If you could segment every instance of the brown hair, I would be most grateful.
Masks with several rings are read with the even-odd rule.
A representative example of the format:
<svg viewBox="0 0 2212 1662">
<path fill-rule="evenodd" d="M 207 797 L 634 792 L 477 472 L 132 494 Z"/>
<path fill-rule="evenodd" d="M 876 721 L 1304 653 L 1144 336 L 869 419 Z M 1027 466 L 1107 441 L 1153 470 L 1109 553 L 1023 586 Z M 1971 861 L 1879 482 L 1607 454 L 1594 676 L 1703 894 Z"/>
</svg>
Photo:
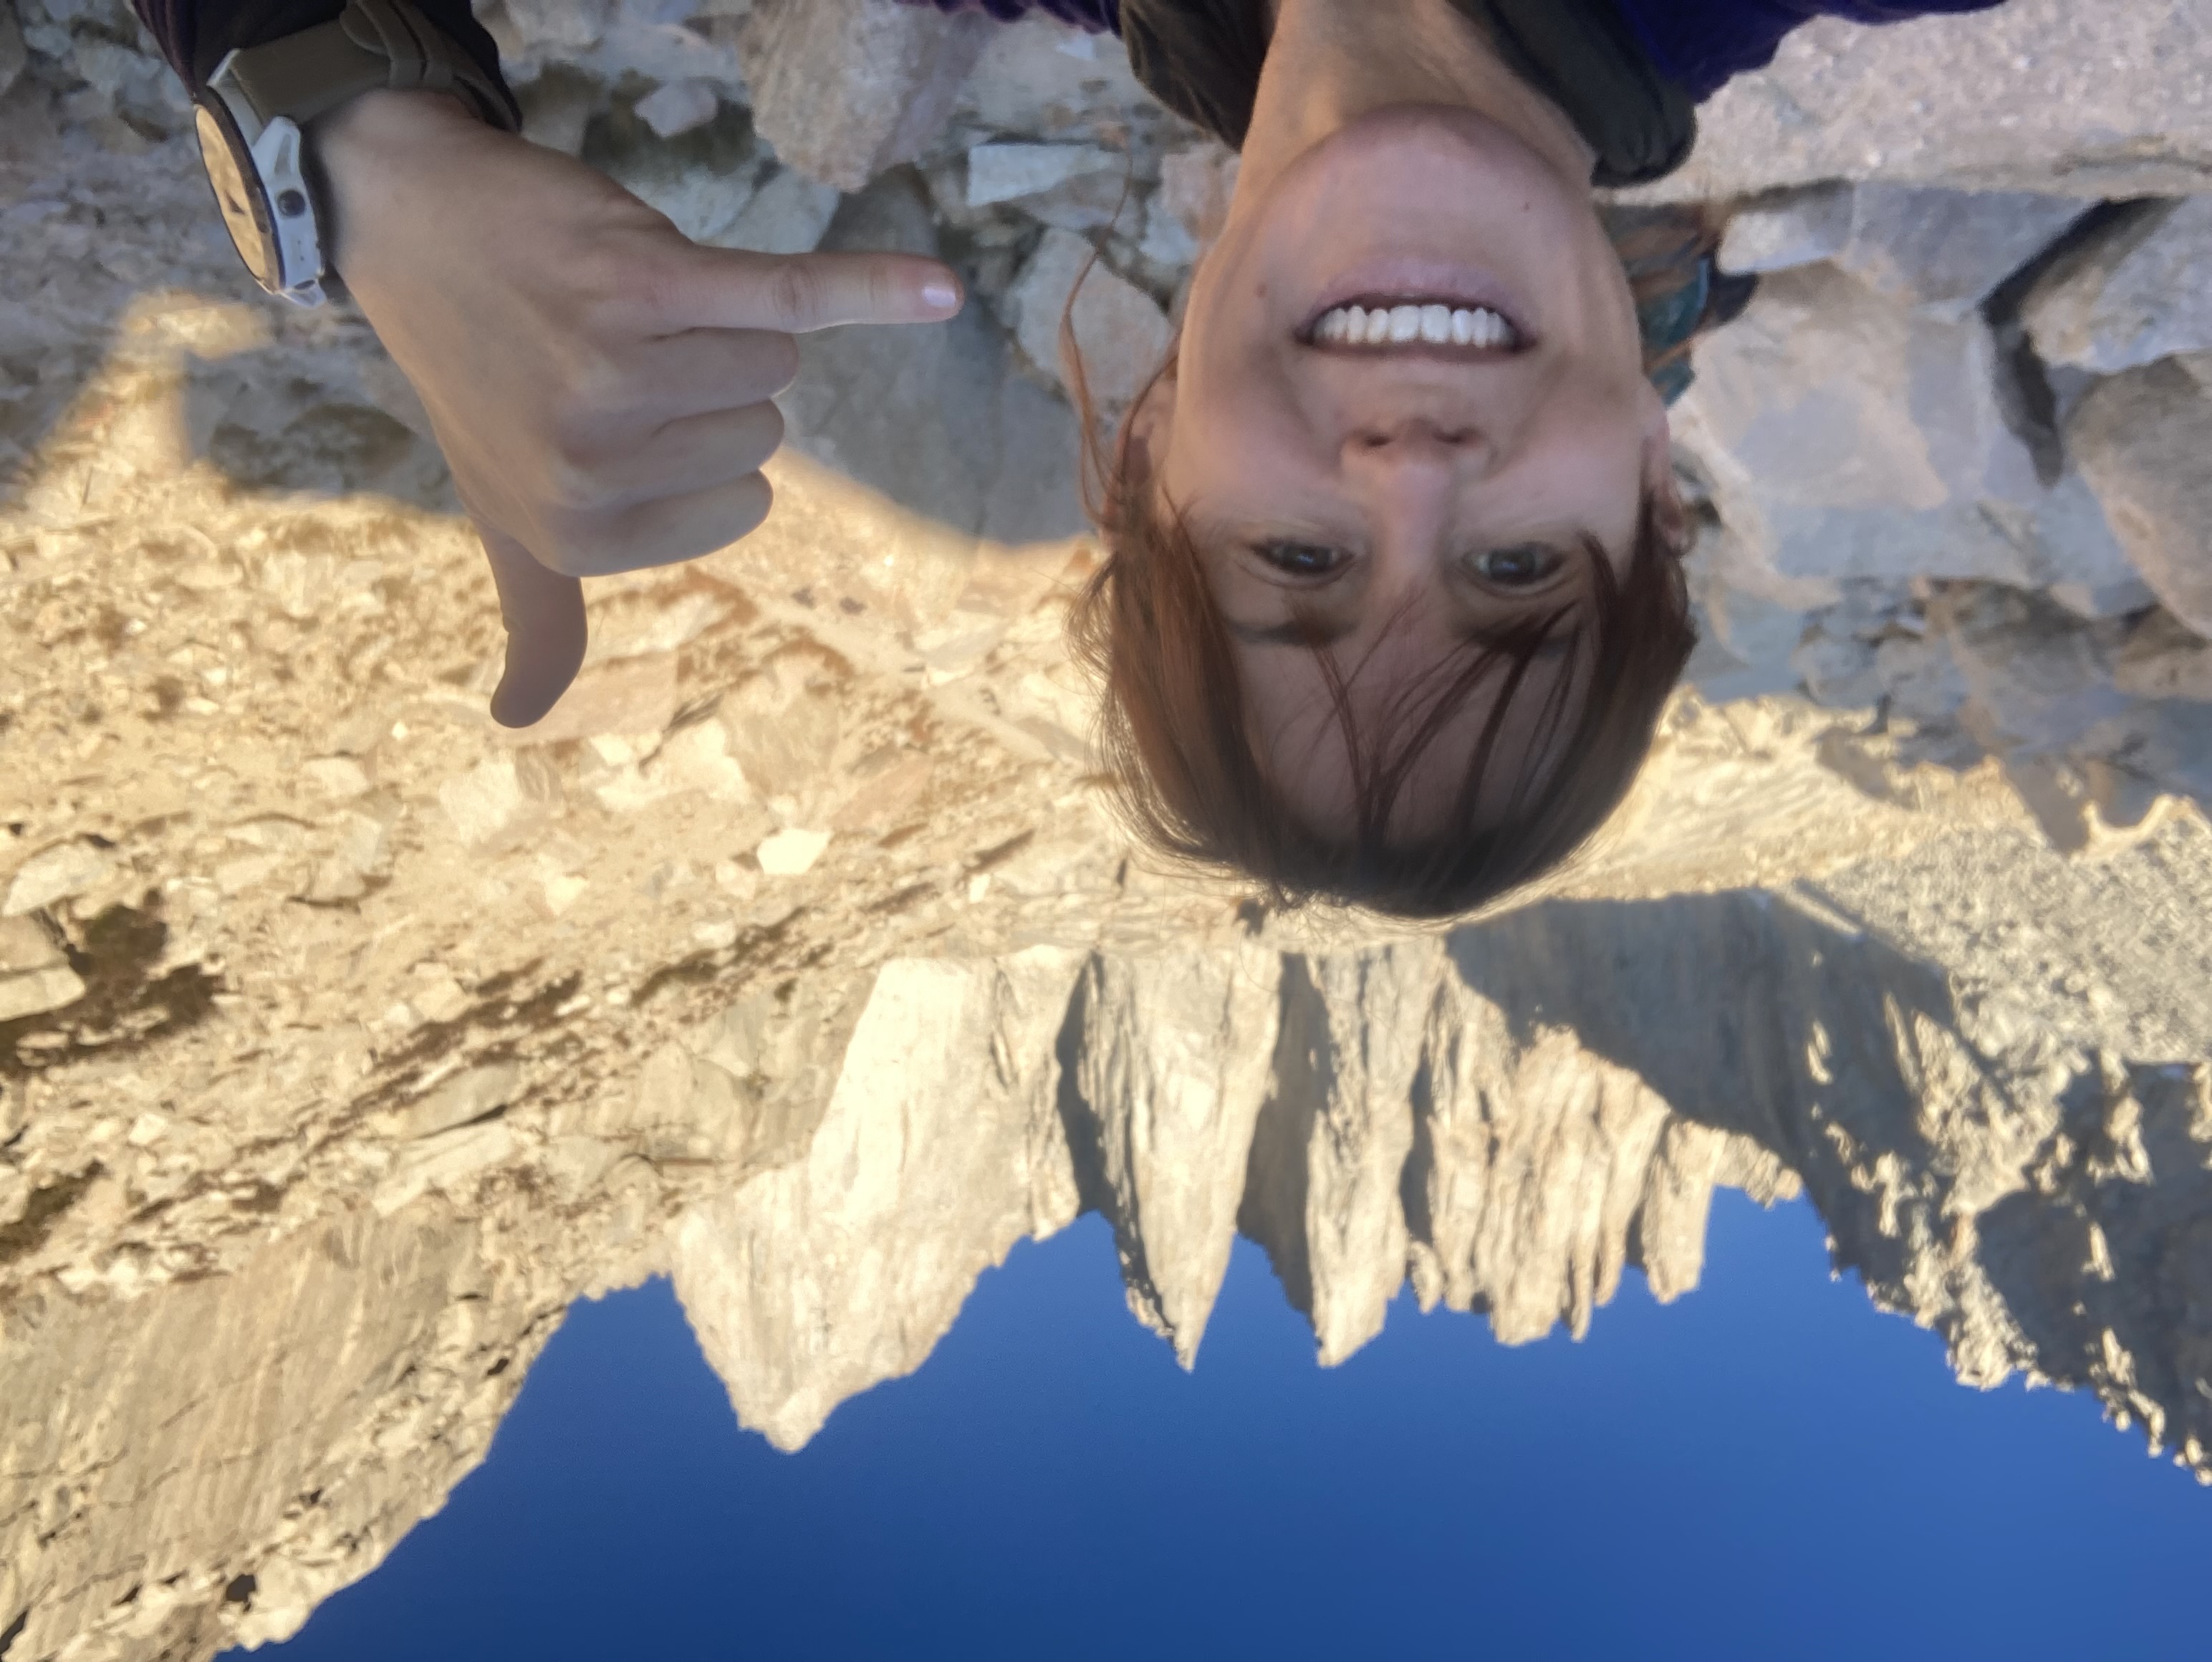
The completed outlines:
<svg viewBox="0 0 2212 1662">
<path fill-rule="evenodd" d="M 1583 843 L 1621 801 L 1647 753 L 1662 707 L 1693 647 L 1675 515 L 1647 495 L 1626 572 L 1618 575 L 1600 546 L 1585 549 L 1592 575 L 1578 630 L 1566 628 L 1576 608 L 1564 606 L 1444 663 L 1392 708 L 1389 734 L 1364 733 L 1332 655 L 1316 647 L 1355 779 L 1355 829 L 1346 837 L 1307 827 L 1283 801 L 1255 750 L 1231 640 L 1206 575 L 1201 551 L 1180 512 L 1160 500 L 1125 423 L 1110 438 L 1097 422 L 1067 322 L 1061 345 L 1085 431 L 1085 500 L 1108 556 L 1079 598 L 1068 622 L 1073 648 L 1104 685 L 1097 737 L 1123 818 L 1146 843 L 1181 863 L 1241 872 L 1265 885 L 1278 905 L 1328 899 L 1412 920 L 1468 913 L 1559 864 Z M 1443 826 L 1425 836 L 1392 838 L 1392 815 L 1414 770 L 1476 690 L 1493 679 L 1501 689 L 1474 744 Z M 1540 648 L 1564 637 L 1571 657 L 1537 710 L 1535 740 L 1499 799 L 1488 776 L 1505 720 Z M 1139 410 L 1174 367 L 1173 351 L 1131 408 Z"/>
</svg>

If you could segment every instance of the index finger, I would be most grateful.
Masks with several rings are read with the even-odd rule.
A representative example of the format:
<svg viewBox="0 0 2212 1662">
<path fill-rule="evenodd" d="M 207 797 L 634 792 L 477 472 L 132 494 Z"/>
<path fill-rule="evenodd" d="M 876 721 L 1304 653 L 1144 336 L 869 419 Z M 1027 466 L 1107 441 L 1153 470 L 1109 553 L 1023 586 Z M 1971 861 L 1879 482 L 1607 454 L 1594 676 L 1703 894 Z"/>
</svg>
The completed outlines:
<svg viewBox="0 0 2212 1662">
<path fill-rule="evenodd" d="M 946 320 L 959 312 L 963 302 L 962 284 L 948 266 L 922 256 L 884 253 L 820 253 L 781 256 L 693 245 L 677 258 L 660 295 L 664 325 L 672 332 L 689 328 L 757 329 L 796 334 L 848 324 L 909 324 Z"/>
</svg>

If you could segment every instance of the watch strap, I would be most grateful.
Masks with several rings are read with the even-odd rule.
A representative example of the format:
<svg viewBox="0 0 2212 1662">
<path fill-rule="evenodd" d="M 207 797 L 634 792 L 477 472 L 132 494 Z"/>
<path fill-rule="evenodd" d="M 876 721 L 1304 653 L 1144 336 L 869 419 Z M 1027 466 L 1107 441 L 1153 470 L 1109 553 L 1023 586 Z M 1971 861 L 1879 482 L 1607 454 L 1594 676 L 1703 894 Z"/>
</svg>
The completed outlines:
<svg viewBox="0 0 2212 1662">
<path fill-rule="evenodd" d="M 285 117 L 301 126 L 362 93 L 378 88 L 443 92 L 459 96 L 483 121 L 508 131 L 520 131 L 521 113 L 502 82 L 483 70 L 455 40 L 405 0 L 350 0 L 339 18 L 231 55 L 229 77 L 264 122 Z"/>
</svg>

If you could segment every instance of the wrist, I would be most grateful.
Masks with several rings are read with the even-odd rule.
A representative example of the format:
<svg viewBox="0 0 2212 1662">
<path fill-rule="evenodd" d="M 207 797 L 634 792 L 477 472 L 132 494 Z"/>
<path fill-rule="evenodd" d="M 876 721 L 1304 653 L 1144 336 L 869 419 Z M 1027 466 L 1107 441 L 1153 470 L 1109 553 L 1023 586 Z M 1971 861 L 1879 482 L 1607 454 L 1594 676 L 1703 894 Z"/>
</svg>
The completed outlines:
<svg viewBox="0 0 2212 1662">
<path fill-rule="evenodd" d="M 449 161 L 456 138 L 491 131 L 456 94 L 443 92 L 376 88 L 362 93 L 314 119 L 307 127 L 308 152 L 320 174 L 326 219 L 324 228 L 325 259 L 340 273 L 358 264 L 366 247 L 375 240 L 373 228 L 385 204 L 400 204 L 407 193 L 416 158 L 443 155 Z"/>
</svg>

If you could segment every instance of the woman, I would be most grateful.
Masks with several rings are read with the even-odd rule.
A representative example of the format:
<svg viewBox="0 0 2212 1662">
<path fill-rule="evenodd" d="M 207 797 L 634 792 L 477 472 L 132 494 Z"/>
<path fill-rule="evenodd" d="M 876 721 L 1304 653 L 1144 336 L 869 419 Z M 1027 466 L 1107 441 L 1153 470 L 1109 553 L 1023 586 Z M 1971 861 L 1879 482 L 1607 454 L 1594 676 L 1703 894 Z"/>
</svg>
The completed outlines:
<svg viewBox="0 0 2212 1662">
<path fill-rule="evenodd" d="M 1322 896 L 1407 917 L 1468 911 L 1566 858 L 1625 794 L 1692 642 L 1676 558 L 1686 533 L 1672 490 L 1663 390 L 1680 391 L 1687 332 L 1727 302 L 1707 281 L 1709 239 L 1671 234 L 1665 216 L 1599 216 L 1590 186 L 1656 178 L 1688 154 L 1694 101 L 1770 56 L 1788 29 L 1819 11 L 1879 21 L 1992 1 L 1897 6 L 1810 0 L 1122 0 L 1118 20 L 1138 73 L 1162 99 L 1243 152 L 1225 227 L 1194 277 L 1178 346 L 1098 462 L 1097 514 L 1110 555 L 1074 618 L 1074 635 L 1107 685 L 1103 729 L 1129 819 L 1153 845 L 1188 861 L 1254 875 L 1287 900 Z"/>
</svg>

